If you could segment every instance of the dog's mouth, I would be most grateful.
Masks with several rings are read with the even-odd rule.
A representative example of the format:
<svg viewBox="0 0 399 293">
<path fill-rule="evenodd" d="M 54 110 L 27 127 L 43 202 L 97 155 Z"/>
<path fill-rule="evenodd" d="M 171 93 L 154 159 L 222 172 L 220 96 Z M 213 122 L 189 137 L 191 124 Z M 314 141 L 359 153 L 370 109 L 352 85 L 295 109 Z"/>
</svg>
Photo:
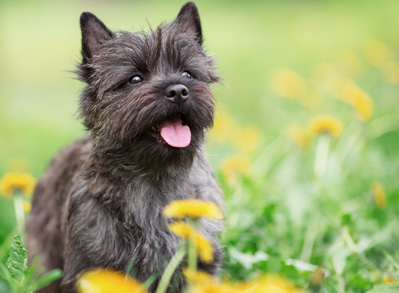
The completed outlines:
<svg viewBox="0 0 399 293">
<path fill-rule="evenodd" d="M 165 143 L 172 147 L 177 148 L 185 148 L 190 144 L 191 140 L 191 132 L 190 128 L 187 124 L 185 117 L 183 114 L 178 113 L 172 116 L 171 116 L 164 120 L 151 126 L 150 128 L 146 133 L 151 136 L 155 137 L 159 143 Z"/>
</svg>

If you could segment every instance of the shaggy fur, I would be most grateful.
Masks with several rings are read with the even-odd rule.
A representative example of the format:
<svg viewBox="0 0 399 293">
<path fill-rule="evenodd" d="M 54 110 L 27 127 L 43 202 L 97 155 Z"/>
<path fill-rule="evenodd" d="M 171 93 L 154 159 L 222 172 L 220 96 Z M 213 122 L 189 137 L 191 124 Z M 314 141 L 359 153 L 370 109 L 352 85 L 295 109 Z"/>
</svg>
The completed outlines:
<svg viewBox="0 0 399 293">
<path fill-rule="evenodd" d="M 93 14 L 86 12 L 81 15 L 82 45 L 82 61 L 76 73 L 87 85 L 82 94 L 80 104 L 80 114 L 91 135 L 76 141 L 57 154 L 38 184 L 34 193 L 32 211 L 27 222 L 28 246 L 30 257 L 39 253 L 42 265 L 48 270 L 59 268 L 63 270 L 63 279 L 45 288 L 42 292 L 75 292 L 76 277 L 82 272 L 91 268 L 104 267 L 126 271 L 130 262 L 134 259 L 134 270 L 139 281 L 144 281 L 155 274 L 160 274 L 177 250 L 178 239 L 168 231 L 167 225 L 169 221 L 162 216 L 162 208 L 173 200 L 196 198 L 214 202 L 223 207 L 222 193 L 217 185 L 208 162 L 203 152 L 205 130 L 213 125 L 214 104 L 209 85 L 219 80 L 214 68 L 214 61 L 203 51 L 200 19 L 195 4 L 191 2 L 184 5 L 175 21 L 146 33 L 112 32 Z M 191 142 L 186 148 L 175 148 L 168 145 L 155 133 L 151 131 L 151 127 L 169 119 L 173 119 L 177 114 L 191 130 Z M 216 275 L 222 255 L 217 239 L 222 227 L 222 222 L 202 219 L 201 232 L 213 243 L 215 260 L 210 264 L 199 263 L 199 268 Z M 175 103 L 165 98 L 166 87 L 176 84 L 184 85 L 190 94 L 185 103 Z M 171 292 L 180 291 L 184 282 L 181 274 L 177 272 L 170 287 Z M 130 82 L 134 76 L 140 76 L 141 82 Z M 156 289 L 157 281 L 149 290 Z"/>
</svg>

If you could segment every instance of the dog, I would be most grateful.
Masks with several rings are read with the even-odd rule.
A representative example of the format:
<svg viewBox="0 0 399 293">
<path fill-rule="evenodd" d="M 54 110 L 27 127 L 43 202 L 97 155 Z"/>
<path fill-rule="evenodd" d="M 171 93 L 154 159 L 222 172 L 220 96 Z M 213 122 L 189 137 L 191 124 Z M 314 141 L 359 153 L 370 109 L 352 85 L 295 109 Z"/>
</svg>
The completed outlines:
<svg viewBox="0 0 399 293">
<path fill-rule="evenodd" d="M 81 15 L 80 22 L 82 37 L 82 60 L 76 72 L 79 77 L 86 85 L 81 95 L 79 113 L 89 134 L 66 147 L 56 155 L 35 188 L 31 212 L 27 221 L 27 243 L 30 260 L 35 255 L 40 255 L 40 263 L 47 271 L 58 268 L 63 271 L 63 277 L 39 292 L 76 292 L 76 279 L 83 271 L 100 267 L 126 272 L 132 261 L 136 279 L 143 282 L 152 276 L 159 276 L 148 290 L 153 293 L 165 267 L 176 252 L 179 239 L 168 230 L 169 220 L 162 215 L 163 208 L 172 201 L 193 198 L 214 202 L 223 209 L 223 194 L 216 181 L 209 163 L 204 154 L 204 143 L 207 130 L 213 126 L 215 103 L 210 88 L 211 84 L 219 81 L 214 60 L 204 51 L 200 18 L 196 5 L 189 1 L 181 9 L 176 19 L 147 32 L 112 32 L 93 14 L 85 12 Z M 222 229 L 221 221 L 201 219 L 200 230 L 213 246 L 214 261 L 208 265 L 198 260 L 198 268 L 214 275 L 218 274 L 223 253 L 218 241 L 218 236 Z M 174 276 L 168 291 L 179 292 L 184 288 L 184 279 L 179 271 Z"/>
</svg>

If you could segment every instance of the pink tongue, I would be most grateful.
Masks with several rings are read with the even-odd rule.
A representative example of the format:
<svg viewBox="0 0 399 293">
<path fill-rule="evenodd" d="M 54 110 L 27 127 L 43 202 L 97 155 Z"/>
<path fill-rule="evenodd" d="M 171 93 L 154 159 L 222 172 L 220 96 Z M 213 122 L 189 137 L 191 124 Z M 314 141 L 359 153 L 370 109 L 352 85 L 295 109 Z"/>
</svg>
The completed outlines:
<svg viewBox="0 0 399 293">
<path fill-rule="evenodd" d="M 191 140 L 191 132 L 189 126 L 182 125 L 180 117 L 176 117 L 176 119 L 172 121 L 168 121 L 163 123 L 160 127 L 160 134 L 167 144 L 173 147 L 180 148 L 185 148 L 190 144 Z"/>
</svg>

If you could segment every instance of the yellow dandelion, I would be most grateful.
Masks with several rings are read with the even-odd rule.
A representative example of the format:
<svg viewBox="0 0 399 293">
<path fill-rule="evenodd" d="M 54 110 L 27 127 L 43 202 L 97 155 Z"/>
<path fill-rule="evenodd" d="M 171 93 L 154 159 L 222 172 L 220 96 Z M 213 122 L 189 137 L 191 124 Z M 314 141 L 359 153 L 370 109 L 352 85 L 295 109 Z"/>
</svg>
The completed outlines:
<svg viewBox="0 0 399 293">
<path fill-rule="evenodd" d="M 32 207 L 30 202 L 25 200 L 23 202 L 23 208 L 26 213 L 30 213 Z"/>
<path fill-rule="evenodd" d="M 185 276 L 189 282 L 189 288 L 188 292 L 193 293 L 228 293 L 241 292 L 234 288 L 234 285 L 226 282 L 219 281 L 214 278 L 210 275 L 202 271 L 193 271 L 186 268 L 183 272 Z"/>
<path fill-rule="evenodd" d="M 358 76 L 364 70 L 364 66 L 361 60 L 358 55 L 357 55 L 353 52 L 349 50 L 343 50 L 338 53 L 338 61 L 340 69 L 344 72 L 352 76 Z"/>
<path fill-rule="evenodd" d="M 326 62 L 322 62 L 314 65 L 312 72 L 312 76 L 316 79 L 318 80 L 323 79 L 330 76 L 331 75 L 336 71 L 335 65 Z"/>
<path fill-rule="evenodd" d="M 340 99 L 349 104 L 356 110 L 356 117 L 360 120 L 364 122 L 368 121 L 372 116 L 374 109 L 374 102 L 370 96 L 351 81 L 347 79 L 341 78 L 337 83 L 334 91 L 336 96 Z"/>
<path fill-rule="evenodd" d="M 356 111 L 357 117 L 360 120 L 364 122 L 368 121 L 372 116 L 374 107 L 374 103 L 370 96 L 364 92 L 360 90 L 355 92 L 354 93 L 351 100 L 350 99 L 350 104 L 353 106 Z"/>
<path fill-rule="evenodd" d="M 240 152 L 248 154 L 252 154 L 258 149 L 260 141 L 261 135 L 261 133 L 256 127 L 252 126 L 246 126 L 239 129 L 238 130 L 236 137 L 235 135 L 234 143 L 236 147 Z"/>
<path fill-rule="evenodd" d="M 211 243 L 197 231 L 187 224 L 188 223 L 181 222 L 170 223 L 169 228 L 171 232 L 178 236 L 188 240 L 192 239 L 198 252 L 199 257 L 206 263 L 212 262 L 213 258 L 213 251 Z"/>
<path fill-rule="evenodd" d="M 118 293 L 143 293 L 147 292 L 140 283 L 130 278 L 128 278 L 120 272 L 115 271 L 107 269 L 95 269 L 83 273 L 78 279 L 77 284 L 77 292 L 82 293 L 111 293 L 116 292 L 116 288 Z"/>
<path fill-rule="evenodd" d="M 270 85 L 273 91 L 278 95 L 284 98 L 289 98 L 289 99 L 301 97 L 305 92 L 306 87 L 306 83 L 304 79 L 300 75 L 294 71 L 289 69 L 276 69 L 272 74 L 270 80 Z"/>
<path fill-rule="evenodd" d="M 399 63 L 393 61 L 389 61 L 382 65 L 381 71 L 383 72 L 385 80 L 389 83 L 395 85 L 399 85 Z"/>
<path fill-rule="evenodd" d="M 310 140 L 310 134 L 307 128 L 297 124 L 292 124 L 287 126 L 284 132 L 287 139 L 299 147 L 299 148 L 304 149 L 308 147 Z"/>
<path fill-rule="evenodd" d="M 267 274 L 253 280 L 248 281 L 231 283 L 229 282 L 217 280 L 207 273 L 200 271 L 193 271 L 186 268 L 183 272 L 190 284 L 189 288 L 190 288 L 189 292 L 202 293 L 211 293 L 215 292 L 228 293 L 238 292 L 253 293 L 302 293 L 304 291 L 294 285 L 287 279 L 281 276 L 273 274 Z"/>
<path fill-rule="evenodd" d="M 371 191 L 373 195 L 376 205 L 378 209 L 382 209 L 385 207 L 386 203 L 386 194 L 384 186 L 380 183 L 378 182 L 374 182 L 371 187 Z"/>
<path fill-rule="evenodd" d="M 228 184 L 232 186 L 236 186 L 238 184 L 240 176 L 245 175 L 247 174 L 251 166 L 251 163 L 249 159 L 245 156 L 239 155 L 234 155 L 236 156 L 231 156 L 226 158 L 221 162 L 220 169 L 221 173 Z"/>
<path fill-rule="evenodd" d="M 240 290 L 240 292 L 267 293 L 267 292 L 280 293 L 300 293 L 304 291 L 297 287 L 293 284 L 287 279 L 279 275 L 271 274 L 266 274 L 256 279 L 251 281 L 238 283 L 237 286 Z"/>
<path fill-rule="evenodd" d="M 200 234 L 196 234 L 194 239 L 195 241 L 196 247 L 198 251 L 198 254 L 202 260 L 206 263 L 209 263 L 213 261 L 213 248 L 211 243 L 205 238 Z"/>
<path fill-rule="evenodd" d="M 394 55 L 394 54 L 390 47 L 381 41 L 376 39 L 371 39 L 366 43 L 365 50 L 365 57 L 368 62 L 372 65 L 376 67 L 380 68 L 388 61 L 393 59 Z"/>
<path fill-rule="evenodd" d="M 9 170 L 15 172 L 27 172 L 29 169 L 29 165 L 27 161 L 25 159 L 16 157 L 18 158 L 16 158 L 10 159 L 7 163 L 7 170 Z"/>
<path fill-rule="evenodd" d="M 352 97 L 354 92 L 358 91 L 358 87 L 350 80 L 341 76 L 337 75 L 331 75 L 328 81 L 331 86 L 329 89 L 337 98 L 345 102 L 349 102 L 350 101 Z"/>
<path fill-rule="evenodd" d="M 239 291 L 232 286 L 227 283 L 214 281 L 215 282 L 200 283 L 190 284 L 188 292 L 193 293 L 237 293 L 241 292 Z"/>
<path fill-rule="evenodd" d="M 323 100 L 322 99 L 320 95 L 320 91 L 316 90 L 317 89 L 313 89 L 307 93 L 303 96 L 299 102 L 306 108 L 310 109 L 311 110 L 316 110 L 321 108 Z"/>
<path fill-rule="evenodd" d="M 383 285 L 384 284 L 394 285 L 398 280 L 398 278 L 397 277 L 385 276 L 382 281 Z"/>
<path fill-rule="evenodd" d="M 211 275 L 205 272 L 200 270 L 194 271 L 187 268 L 183 270 L 183 272 L 184 276 L 191 282 L 197 283 L 201 283 L 210 282 L 216 281 L 214 277 Z"/>
<path fill-rule="evenodd" d="M 232 117 L 228 113 L 224 112 L 218 112 L 215 117 L 213 129 L 210 132 L 210 140 L 217 142 L 223 142 L 221 143 L 233 141 L 236 136 L 236 131 L 237 127 L 236 123 Z"/>
<path fill-rule="evenodd" d="M 310 122 L 310 129 L 312 133 L 319 134 L 326 133 L 335 137 L 339 137 L 342 134 L 343 130 L 343 126 L 341 122 L 341 121 L 334 117 L 333 116 L 321 115 L 322 116 L 317 116 L 313 118 Z"/>
<path fill-rule="evenodd" d="M 204 217 L 212 219 L 220 220 L 223 218 L 223 214 L 219 207 L 213 202 L 206 201 L 195 199 L 189 199 L 187 200 L 178 200 L 172 202 L 164 208 L 163 213 L 165 217 L 172 218 L 178 218 L 189 217 L 193 218 Z"/>
<path fill-rule="evenodd" d="M 170 224 L 169 225 L 169 230 L 176 235 L 185 239 L 189 239 L 191 234 L 195 231 L 194 230 L 191 226 L 184 222 L 175 222 Z"/>
<path fill-rule="evenodd" d="M 339 98 L 340 98 L 339 91 L 343 86 L 343 82 L 347 80 L 339 75 L 334 73 L 333 73 L 326 75 L 322 81 L 320 82 L 322 89 L 327 91 L 331 93 L 335 96 Z"/>
<path fill-rule="evenodd" d="M 31 196 L 33 192 L 36 181 L 34 177 L 26 173 L 22 173 L 10 172 L 6 173 L 0 181 L 0 193 L 7 196 L 11 196 L 15 192 L 21 192 L 27 196 Z"/>
</svg>

